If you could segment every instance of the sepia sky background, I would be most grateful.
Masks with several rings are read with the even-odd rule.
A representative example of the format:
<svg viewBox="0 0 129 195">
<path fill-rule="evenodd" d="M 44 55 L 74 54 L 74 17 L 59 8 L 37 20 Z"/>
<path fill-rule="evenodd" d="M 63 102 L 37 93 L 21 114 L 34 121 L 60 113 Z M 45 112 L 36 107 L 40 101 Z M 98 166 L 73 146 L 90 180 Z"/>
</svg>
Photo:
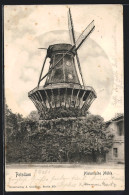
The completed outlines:
<svg viewBox="0 0 129 195">
<path fill-rule="evenodd" d="M 68 27 L 68 19 L 67 17 L 68 7 L 72 8 L 71 9 L 73 20 L 77 38 L 87 25 L 93 20 L 95 21 L 95 29 L 88 40 L 86 40 L 78 52 L 83 74 L 85 85 L 93 87 L 97 93 L 97 97 L 90 108 L 90 112 L 94 114 L 100 114 L 105 120 L 109 120 L 117 113 L 123 113 L 123 37 L 123 10 L 121 5 L 46 5 L 23 5 L 19 6 L 4 6 L 4 52 L 5 96 L 6 102 L 12 111 L 23 114 L 23 116 L 27 116 L 35 107 L 28 97 L 28 92 L 37 86 L 40 72 L 46 52 L 45 50 L 38 50 L 39 47 L 47 47 L 52 44 L 61 43 L 70 43 Z M 49 59 L 46 65 L 44 75 L 47 71 L 49 64 Z"/>
</svg>

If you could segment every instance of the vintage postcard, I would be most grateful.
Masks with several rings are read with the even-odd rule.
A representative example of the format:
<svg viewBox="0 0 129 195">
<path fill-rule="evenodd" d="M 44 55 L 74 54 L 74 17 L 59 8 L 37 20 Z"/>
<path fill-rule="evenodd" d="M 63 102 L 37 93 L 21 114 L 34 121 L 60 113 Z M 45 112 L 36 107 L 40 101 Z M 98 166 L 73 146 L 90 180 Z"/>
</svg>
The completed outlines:
<svg viewBox="0 0 129 195">
<path fill-rule="evenodd" d="M 88 191 L 125 190 L 125 170 L 124 139 L 124 109 L 123 76 L 123 6 L 118 4 L 112 5 L 100 5 L 93 4 L 91 5 L 8 5 L 4 6 L 4 81 L 5 103 L 5 191 Z"/>
</svg>

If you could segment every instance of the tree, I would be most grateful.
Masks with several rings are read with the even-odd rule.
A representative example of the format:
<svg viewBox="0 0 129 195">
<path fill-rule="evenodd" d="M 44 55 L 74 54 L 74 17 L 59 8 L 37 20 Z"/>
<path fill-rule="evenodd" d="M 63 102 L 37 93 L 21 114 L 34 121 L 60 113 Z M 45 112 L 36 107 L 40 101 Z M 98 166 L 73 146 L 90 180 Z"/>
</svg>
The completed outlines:
<svg viewBox="0 0 129 195">
<path fill-rule="evenodd" d="M 29 119 L 28 117 L 24 118 L 21 114 L 17 113 L 14 113 L 9 109 L 7 104 L 5 104 L 5 135 L 6 156 L 6 160 L 9 161 L 13 162 L 17 162 L 20 160 L 26 161 L 26 158 L 28 158 L 28 154 L 30 150 L 28 141 L 30 134 L 37 130 L 38 128 L 38 122 L 36 121 L 34 113 L 31 113 L 31 115 L 29 115 L 34 117 Z"/>
<path fill-rule="evenodd" d="M 113 136 L 110 132 L 110 131 L 106 129 L 104 120 L 101 116 L 97 115 L 90 115 L 86 117 L 88 118 L 68 118 L 70 117 L 66 118 L 55 119 L 52 123 L 52 128 L 50 128 L 50 121 L 44 121 L 42 125 L 42 130 L 43 134 L 42 138 L 44 139 L 43 144 L 44 142 L 44 148 L 46 144 L 47 146 L 46 140 L 50 145 L 51 146 L 55 141 L 59 146 L 59 152 L 56 146 L 55 151 L 54 148 L 50 148 L 49 147 L 49 152 L 47 153 L 48 157 L 50 153 L 54 154 L 56 156 L 56 160 L 60 159 L 60 161 L 65 162 L 86 162 L 90 161 L 95 162 L 99 161 L 104 160 L 105 155 L 109 150 L 111 147 L 113 143 Z"/>
<path fill-rule="evenodd" d="M 78 144 L 79 150 L 82 154 L 83 155 L 92 155 L 92 159 L 95 163 L 101 157 L 103 156 L 104 159 L 105 154 L 108 152 L 111 147 L 113 143 L 113 134 L 108 130 L 106 128 L 104 120 L 101 116 L 97 115 L 89 115 L 86 119 L 79 122 L 78 121 L 77 128 L 79 128 L 79 132 L 76 140 Z"/>
<path fill-rule="evenodd" d="M 11 110 L 12 109 L 9 109 L 7 104 L 5 104 L 5 123 L 6 135 L 7 135 L 6 137 L 11 139 L 13 135 L 14 136 L 16 135 L 18 130 L 19 130 L 20 126 L 20 124 L 23 120 L 23 116 L 22 115 L 18 113 L 18 114 L 13 113 Z"/>
<path fill-rule="evenodd" d="M 39 119 L 39 115 L 37 111 L 31 111 L 29 115 L 28 116 L 29 119 L 33 121 L 38 121 Z"/>
</svg>

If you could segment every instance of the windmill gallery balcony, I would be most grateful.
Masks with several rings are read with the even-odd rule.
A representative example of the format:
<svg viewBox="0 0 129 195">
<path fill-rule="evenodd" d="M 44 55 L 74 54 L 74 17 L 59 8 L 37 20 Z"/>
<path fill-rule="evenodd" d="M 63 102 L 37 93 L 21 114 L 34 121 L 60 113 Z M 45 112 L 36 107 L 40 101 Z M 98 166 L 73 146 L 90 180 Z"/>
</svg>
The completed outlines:
<svg viewBox="0 0 129 195">
<path fill-rule="evenodd" d="M 68 108 L 71 107 L 79 108 L 88 110 L 88 109 L 93 101 L 96 97 L 96 94 L 93 88 L 88 86 L 86 87 L 80 86 L 80 87 L 73 84 L 69 84 L 65 83 L 66 84 L 55 84 L 45 87 L 37 87 L 31 91 L 29 92 L 29 96 L 32 101 L 40 113 L 47 109 L 52 108 L 64 106 Z M 74 85 L 74 89 L 73 87 Z"/>
</svg>

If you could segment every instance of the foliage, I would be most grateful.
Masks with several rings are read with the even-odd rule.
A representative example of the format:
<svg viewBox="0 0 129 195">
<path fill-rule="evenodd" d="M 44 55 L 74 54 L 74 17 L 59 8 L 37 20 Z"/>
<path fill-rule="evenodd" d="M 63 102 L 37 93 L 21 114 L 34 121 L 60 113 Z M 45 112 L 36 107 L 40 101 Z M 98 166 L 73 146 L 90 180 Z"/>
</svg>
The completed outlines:
<svg viewBox="0 0 129 195">
<path fill-rule="evenodd" d="M 38 121 L 39 120 L 39 116 L 37 111 L 31 111 L 29 115 L 28 116 L 29 119 L 33 121 Z"/>
<path fill-rule="evenodd" d="M 39 118 L 41 119 L 45 119 L 47 120 L 60 118 L 65 117 L 78 117 L 85 116 L 89 113 L 88 112 L 80 110 L 80 108 L 73 108 L 75 107 L 68 108 L 64 106 L 60 107 L 59 107 L 47 109 L 44 115 Z"/>
<path fill-rule="evenodd" d="M 104 161 L 105 155 L 109 150 L 112 146 L 113 142 L 113 136 L 110 131 L 106 129 L 104 121 L 102 117 L 97 115 L 91 115 L 91 114 L 86 117 L 78 117 L 78 112 L 75 117 L 71 110 L 67 113 L 63 110 L 57 110 L 60 112 L 55 112 L 56 119 L 44 120 L 40 121 L 40 125 L 37 119 L 37 113 L 33 112 L 30 113 L 29 117 L 25 118 L 19 114 L 14 114 L 6 105 L 5 109 L 6 127 L 6 158 L 7 162 L 87 162 L 89 161 L 96 162 L 102 157 Z"/>
<path fill-rule="evenodd" d="M 13 136 L 12 137 L 18 133 L 14 130 L 18 129 L 16 130 L 19 131 L 19 126 L 20 128 L 19 124 L 22 122 L 23 118 L 21 114 L 14 114 L 11 110 L 11 108 L 10 110 L 6 104 L 5 105 L 5 125 L 6 133 L 5 131 L 6 135 L 6 138 L 9 138 L 9 136 Z"/>
</svg>

